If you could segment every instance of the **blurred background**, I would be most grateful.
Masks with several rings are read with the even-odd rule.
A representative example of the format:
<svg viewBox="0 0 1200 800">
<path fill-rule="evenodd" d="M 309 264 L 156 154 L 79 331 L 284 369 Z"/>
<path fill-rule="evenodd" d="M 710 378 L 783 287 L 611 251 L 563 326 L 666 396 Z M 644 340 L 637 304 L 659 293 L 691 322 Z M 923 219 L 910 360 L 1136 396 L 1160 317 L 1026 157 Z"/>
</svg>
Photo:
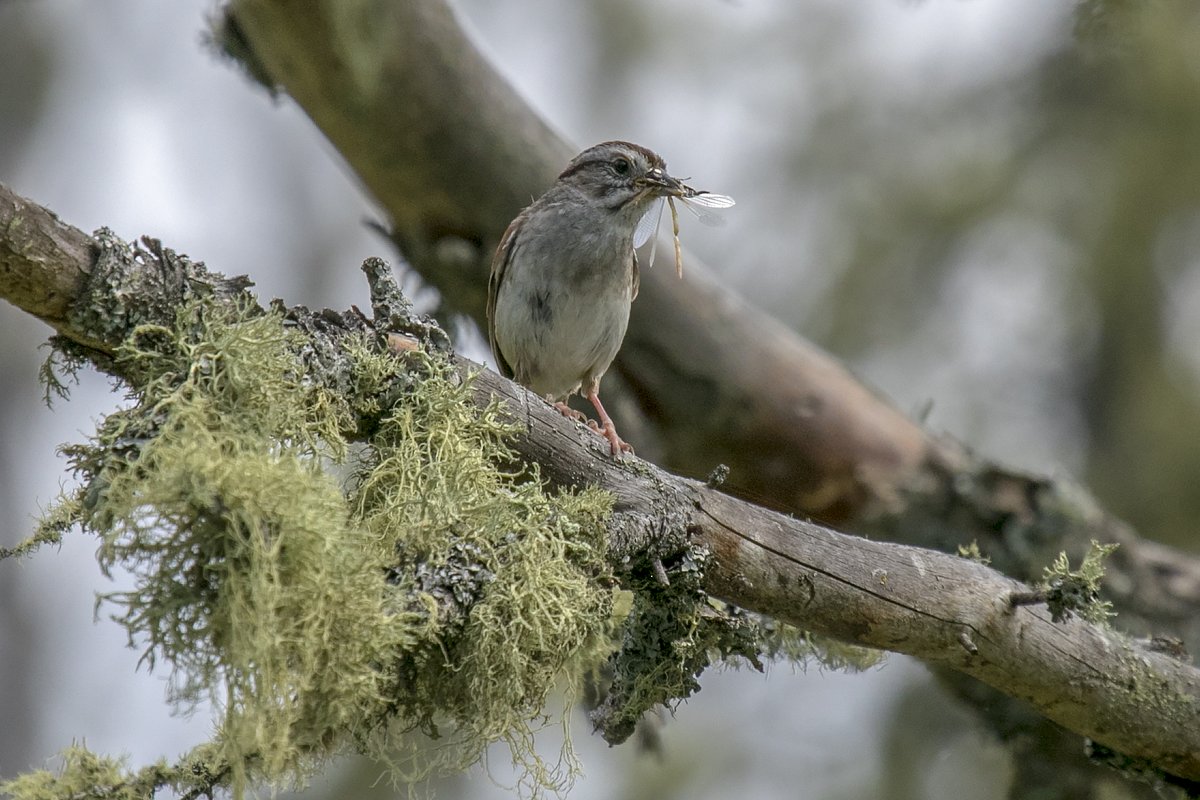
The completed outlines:
<svg viewBox="0 0 1200 800">
<path fill-rule="evenodd" d="M 987 455 L 1036 472 L 1076 475 L 1143 534 L 1194 551 L 1200 547 L 1200 9 L 1184 1 L 1135 4 L 1046 0 L 593 0 L 576 2 L 458 0 L 456 6 L 482 49 L 555 126 L 581 146 L 611 138 L 632 139 L 664 154 L 673 172 L 739 200 L 723 227 L 708 229 L 683 215 L 683 241 L 753 302 L 834 353 L 901 406 Z M 335 153 L 289 99 L 271 100 L 201 43 L 211 0 L 0 0 L 0 180 L 86 231 L 106 225 L 128 240 L 147 233 L 223 272 L 252 274 L 263 298 L 335 308 L 368 302 L 358 265 L 368 254 L 397 258 L 363 223 L 379 216 Z M 863 676 L 774 668 L 768 673 L 717 671 L 664 728 L 661 755 L 605 747 L 578 717 L 574 739 L 587 768 L 572 797 L 1000 798 L 1009 795 L 1010 757 L 914 661 L 893 657 Z M 79 535 L 54 551 L 0 569 L 0 776 L 43 766 L 73 739 L 140 764 L 184 751 L 211 733 L 209 712 L 177 717 L 164 704 L 166 675 L 136 670 L 137 654 L 94 605 L 96 593 L 123 587 L 98 575 L 91 542 Z M 0 545 L 14 544 L 70 478 L 54 448 L 80 438 L 120 399 L 104 378 L 84 372 L 70 399 L 47 411 L 36 379 L 46 326 L 5 305 L 0 323 Z M 326 773 L 308 792 L 314 798 L 389 794 L 373 766 L 349 761 Z M 505 754 L 497 750 L 488 767 L 438 785 L 439 797 L 507 798 Z M 437 300 L 409 275 L 405 286 L 431 307 Z M 481 337 L 465 336 L 469 355 L 484 359 Z"/>
</svg>

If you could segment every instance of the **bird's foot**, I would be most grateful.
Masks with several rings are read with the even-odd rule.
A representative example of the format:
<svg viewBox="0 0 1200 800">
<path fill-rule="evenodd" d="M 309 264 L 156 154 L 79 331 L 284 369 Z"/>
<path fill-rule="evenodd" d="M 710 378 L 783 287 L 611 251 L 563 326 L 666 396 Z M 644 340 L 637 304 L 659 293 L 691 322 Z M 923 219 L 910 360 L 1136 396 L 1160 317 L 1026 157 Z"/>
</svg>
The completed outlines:
<svg viewBox="0 0 1200 800">
<path fill-rule="evenodd" d="M 612 454 L 628 453 L 633 454 L 633 448 L 618 435 L 614 425 L 611 420 L 606 420 L 603 425 L 588 417 L 583 413 L 570 407 L 564 402 L 552 402 L 553 407 L 563 416 L 586 424 L 588 428 L 604 438 L 609 442 Z"/>
<path fill-rule="evenodd" d="M 625 453 L 634 454 L 633 447 L 623 440 L 618 435 L 614 424 L 604 408 L 598 396 L 597 381 L 588 389 L 586 397 L 593 405 L 600 419 L 600 425 L 589 419 L 588 426 L 607 439 L 610 445 L 612 455 L 616 456 Z"/>
<path fill-rule="evenodd" d="M 575 409 L 570 408 L 565 402 L 558 401 L 553 403 L 554 408 L 563 416 L 567 418 L 586 423 L 590 426 L 594 424 L 592 420 L 588 419 L 585 414 Z"/>
<path fill-rule="evenodd" d="M 610 444 L 612 454 L 615 455 L 622 453 L 634 454 L 634 449 L 629 443 L 624 441 L 617 433 L 615 429 L 615 425 L 610 421 L 603 426 L 590 418 L 586 418 L 586 424 L 591 430 L 608 440 Z"/>
<path fill-rule="evenodd" d="M 589 420 L 589 426 L 603 437 L 607 439 L 610 445 L 612 455 L 616 456 L 623 453 L 634 454 L 634 450 L 632 446 L 626 442 L 618 435 L 614 425 L 610 420 L 605 422 L 603 426 L 597 426 L 593 421 Z"/>
</svg>

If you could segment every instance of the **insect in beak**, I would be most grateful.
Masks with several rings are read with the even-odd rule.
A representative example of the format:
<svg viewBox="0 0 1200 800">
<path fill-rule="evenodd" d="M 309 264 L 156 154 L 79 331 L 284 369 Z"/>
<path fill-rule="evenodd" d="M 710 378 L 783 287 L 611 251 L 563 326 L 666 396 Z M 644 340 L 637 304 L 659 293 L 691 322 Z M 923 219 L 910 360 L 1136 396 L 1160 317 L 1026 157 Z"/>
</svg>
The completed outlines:
<svg viewBox="0 0 1200 800">
<path fill-rule="evenodd" d="M 682 196 L 689 190 L 680 180 L 671 176 L 661 169 L 656 167 L 647 171 L 646 175 L 638 179 L 640 185 L 648 190 L 653 194 L 659 196 Z"/>
<path fill-rule="evenodd" d="M 720 225 L 724 220 L 705 209 L 725 209 L 734 205 L 733 199 L 728 196 L 697 190 L 657 168 L 649 171 L 643 180 L 645 185 L 654 185 L 659 197 L 638 223 L 633 240 L 634 246 L 639 247 L 653 238 L 648 266 L 653 266 L 657 242 L 657 233 L 664 203 L 670 206 L 677 275 L 682 278 L 682 255 L 679 233 L 678 213 L 675 203 L 676 197 L 692 213 L 707 225 Z"/>
</svg>

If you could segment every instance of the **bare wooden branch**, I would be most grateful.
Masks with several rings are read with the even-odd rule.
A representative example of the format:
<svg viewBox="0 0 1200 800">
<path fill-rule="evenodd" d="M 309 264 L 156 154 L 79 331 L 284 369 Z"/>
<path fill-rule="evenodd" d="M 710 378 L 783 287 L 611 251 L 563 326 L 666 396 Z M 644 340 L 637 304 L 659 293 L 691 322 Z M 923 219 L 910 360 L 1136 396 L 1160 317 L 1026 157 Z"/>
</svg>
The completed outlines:
<svg viewBox="0 0 1200 800">
<path fill-rule="evenodd" d="M 91 263 L 91 241 L 77 229 L 60 221 L 53 212 L 0 186 L 0 283 L 5 299 L 46 322 L 57 330 L 69 329 L 68 317 L 72 301 L 80 290 Z"/>
<path fill-rule="evenodd" d="M 1074 619 L 1055 624 L 1040 606 L 1013 606 L 1010 597 L 1028 588 L 974 561 L 934 551 L 849 536 L 726 496 L 707 484 L 675 476 L 641 460 L 613 460 L 596 434 L 564 418 L 530 392 L 462 358 L 457 368 L 473 375 L 476 401 L 484 405 L 499 397 L 526 432 L 516 440 L 521 455 L 540 464 L 545 475 L 559 485 L 599 484 L 617 497 L 611 532 L 619 548 L 657 536 L 667 518 L 715 556 L 704 578 L 708 592 L 739 606 L 849 641 L 905 653 L 977 678 L 1009 695 L 1026 700 L 1048 718 L 1111 749 L 1147 762 L 1181 782 L 1200 782 L 1200 671 L 1159 649 L 1145 648 L 1116 632 Z M 5 251 L 0 295 L 27 312 L 49 317 L 47 297 L 56 297 L 62 334 L 87 343 L 97 338 L 72 327 L 72 302 L 92 264 L 92 239 L 0 187 L 0 209 L 20 209 L 30 224 L 13 225 L 11 212 L 0 218 L 0 250 Z M 52 232 L 60 244 L 52 250 L 25 247 Z"/>
</svg>

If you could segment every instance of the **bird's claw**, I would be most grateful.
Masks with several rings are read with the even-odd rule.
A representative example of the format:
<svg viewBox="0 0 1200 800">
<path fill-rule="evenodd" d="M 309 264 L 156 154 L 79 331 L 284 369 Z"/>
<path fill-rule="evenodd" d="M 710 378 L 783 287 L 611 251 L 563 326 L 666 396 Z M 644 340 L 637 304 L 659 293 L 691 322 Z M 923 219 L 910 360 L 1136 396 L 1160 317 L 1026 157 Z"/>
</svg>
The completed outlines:
<svg viewBox="0 0 1200 800">
<path fill-rule="evenodd" d="M 589 419 L 581 412 L 568 406 L 565 402 L 558 401 L 553 403 L 554 408 L 563 416 L 569 419 L 588 423 L 590 427 L 595 424 Z"/>
<path fill-rule="evenodd" d="M 611 421 L 604 424 L 603 429 L 598 429 L 597 432 L 609 441 L 611 449 L 611 453 L 615 456 L 625 453 L 633 455 L 634 451 L 633 447 L 622 439 L 617 433 L 614 425 Z"/>
<path fill-rule="evenodd" d="M 611 451 L 614 456 L 624 453 L 634 454 L 634 449 L 617 434 L 614 424 L 609 420 L 602 425 L 595 420 L 588 417 L 581 412 L 568 406 L 564 401 L 553 402 L 553 407 L 564 417 L 584 423 L 592 431 L 603 437 L 609 442 Z"/>
</svg>

